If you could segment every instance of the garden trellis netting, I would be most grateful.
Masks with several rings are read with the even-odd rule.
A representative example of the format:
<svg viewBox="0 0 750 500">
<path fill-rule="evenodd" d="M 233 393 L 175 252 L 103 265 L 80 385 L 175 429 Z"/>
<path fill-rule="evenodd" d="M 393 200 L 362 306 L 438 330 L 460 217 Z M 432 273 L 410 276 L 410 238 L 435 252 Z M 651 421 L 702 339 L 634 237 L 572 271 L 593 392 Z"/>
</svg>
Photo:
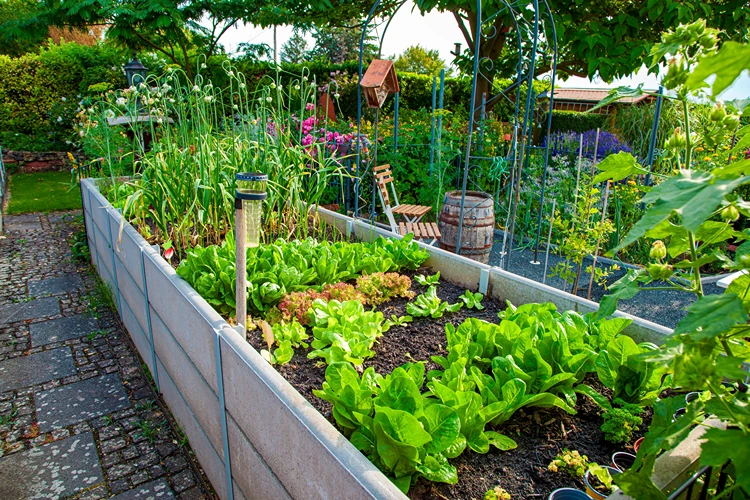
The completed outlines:
<svg viewBox="0 0 750 500">
<path fill-rule="evenodd" d="M 469 109 L 469 121 L 465 144 L 462 153 L 459 187 L 462 194 L 456 254 L 472 250 L 471 243 L 462 242 L 462 229 L 471 227 L 474 208 L 465 206 L 466 191 L 479 191 L 498 201 L 502 196 L 510 201 L 505 218 L 510 223 L 509 234 L 512 242 L 515 213 L 517 208 L 521 173 L 529 166 L 533 156 L 540 155 L 544 163 L 540 207 L 544 207 L 548 146 L 533 146 L 531 139 L 534 127 L 544 126 L 548 134 L 551 126 L 551 112 L 541 119 L 535 111 L 539 96 L 534 93 L 532 87 L 538 68 L 550 67 L 549 84 L 554 91 L 557 56 L 557 42 L 552 13 L 546 1 L 501 2 L 499 8 L 484 10 L 479 0 L 476 7 L 477 18 L 473 62 L 471 99 Z M 500 16 L 510 16 L 515 28 L 515 43 L 518 54 L 515 79 L 508 87 L 490 95 L 477 95 L 478 83 L 482 80 L 493 83 L 496 62 L 480 55 L 480 45 L 483 40 L 491 39 L 498 35 L 493 23 Z M 503 156 L 485 156 L 479 139 L 483 135 L 487 108 L 500 100 L 513 104 L 512 129 L 509 145 Z M 356 175 L 354 190 L 354 215 L 359 218 L 369 206 L 370 220 L 375 221 L 375 183 L 370 181 L 374 165 L 367 161 L 358 142 L 355 155 Z M 444 75 L 440 75 L 440 102 L 436 103 L 437 85 L 433 84 L 433 108 L 430 139 L 430 183 L 435 172 L 432 167 L 440 144 Z M 363 26 L 360 47 L 359 82 L 363 75 L 362 49 L 381 0 L 376 0 Z M 494 192 L 490 194 L 480 183 L 479 178 L 489 173 L 497 177 Z M 398 149 L 398 95 L 396 93 L 394 109 L 394 149 Z M 357 133 L 361 134 L 363 104 L 361 93 L 358 98 Z M 381 37 L 381 46 L 391 20 L 405 2 L 401 2 L 390 13 Z M 378 135 L 373 138 L 372 146 L 375 150 L 371 156 L 377 158 Z M 524 83 L 529 90 L 523 100 L 521 90 Z M 542 209 L 538 215 L 538 230 L 541 229 Z M 549 105 L 552 110 L 554 92 L 550 92 Z"/>
</svg>

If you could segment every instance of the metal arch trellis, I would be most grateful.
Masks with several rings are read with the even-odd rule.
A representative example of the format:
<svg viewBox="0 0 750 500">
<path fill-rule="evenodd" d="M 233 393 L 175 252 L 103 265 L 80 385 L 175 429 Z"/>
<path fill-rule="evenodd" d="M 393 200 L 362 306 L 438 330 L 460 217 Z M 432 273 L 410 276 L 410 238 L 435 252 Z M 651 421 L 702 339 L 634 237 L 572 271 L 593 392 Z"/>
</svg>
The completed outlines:
<svg viewBox="0 0 750 500">
<path fill-rule="evenodd" d="M 508 185 L 508 202 L 501 266 L 507 269 L 512 251 L 516 214 L 519 201 L 522 174 L 524 169 L 529 167 L 533 152 L 542 153 L 543 167 L 534 261 L 538 250 L 544 204 L 549 157 L 548 146 L 537 147 L 532 144 L 536 98 L 533 87 L 538 59 L 544 58 L 543 63 L 550 62 L 550 75 L 549 110 L 547 114 L 546 133 L 550 133 L 557 59 L 557 42 L 553 15 L 546 0 L 519 0 L 512 2 L 501 0 L 501 7 L 489 15 L 483 15 L 482 0 L 477 0 L 477 10 L 471 102 L 464 163 L 459 221 L 455 253 L 473 249 L 471 241 L 462 241 L 464 228 L 471 228 L 478 218 L 473 213 L 478 205 L 467 207 L 466 196 L 468 191 L 478 191 L 491 198 L 472 176 L 473 172 L 482 170 L 481 160 L 494 160 L 481 155 L 481 142 L 476 155 L 472 144 L 476 126 L 476 117 L 479 112 L 483 118 L 485 103 L 503 98 L 509 100 L 508 93 L 514 90 L 515 120 L 507 160 L 511 166 Z M 481 101 L 477 99 L 477 84 L 480 77 L 491 81 L 482 69 L 494 70 L 494 61 L 480 58 L 480 43 L 484 40 L 493 38 L 498 35 L 494 26 L 485 34 L 485 27 L 501 15 L 510 17 L 516 32 L 516 43 L 518 54 L 515 83 L 488 99 L 483 95 Z M 520 88 L 525 81 L 527 90 L 521 117 Z M 547 58 L 540 48 L 540 41 L 546 42 Z M 526 50 L 524 42 L 530 43 L 530 50 Z M 526 15 L 530 9 L 532 14 L 530 20 Z M 499 198 L 499 189 L 493 197 Z"/>
<path fill-rule="evenodd" d="M 472 177 L 473 171 L 481 169 L 476 163 L 487 159 L 497 168 L 498 158 L 481 156 L 481 148 L 474 154 L 472 141 L 477 124 L 475 118 L 477 113 L 484 112 L 484 104 L 504 99 L 514 104 L 513 132 L 505 163 L 511 166 L 507 187 L 509 203 L 508 210 L 509 230 L 507 223 L 503 247 L 509 235 L 510 245 L 503 263 L 507 269 L 513 238 L 513 230 L 523 169 L 529 166 L 533 151 L 543 153 L 544 169 L 542 184 L 536 243 L 538 249 L 543 211 L 549 155 L 547 146 L 537 147 L 531 144 L 534 119 L 535 96 L 532 85 L 536 75 L 536 61 L 542 57 L 550 62 L 550 74 L 549 110 L 553 109 L 554 89 L 557 59 L 557 42 L 552 13 L 546 0 L 499 0 L 502 6 L 490 15 L 483 17 L 482 0 L 477 0 L 477 18 L 475 40 L 470 110 L 464 161 L 459 224 L 455 251 L 460 254 L 462 250 L 471 250 L 469 241 L 460 245 L 463 228 L 472 227 L 472 212 L 477 207 L 466 207 L 466 194 L 468 190 L 484 192 Z M 481 68 L 494 69 L 494 61 L 479 56 L 479 45 L 482 40 L 498 36 L 496 31 L 482 37 L 484 27 L 500 15 L 509 16 L 516 33 L 515 40 L 518 53 L 515 82 L 507 88 L 490 97 L 481 99 L 481 104 L 475 108 L 478 78 L 487 78 Z M 376 109 L 375 132 L 376 136 L 372 143 L 372 161 L 363 165 L 362 156 L 363 139 L 361 130 L 362 108 L 362 92 L 359 91 L 357 105 L 357 139 L 355 143 L 354 216 L 359 218 L 361 210 L 360 203 L 364 181 L 377 161 L 378 140 L 377 135 L 378 113 Z M 375 0 L 363 25 L 360 44 L 358 84 L 363 79 L 363 51 L 369 28 L 382 2 Z M 407 1 L 403 0 L 394 5 L 387 17 L 379 46 L 380 50 L 392 18 Z M 376 193 L 373 181 L 370 202 L 370 218 L 374 223 Z M 527 89 L 525 104 L 521 105 L 521 87 L 525 82 Z M 550 53 L 545 55 L 540 49 L 540 38 L 544 41 Z M 550 132 L 552 115 L 550 111 L 547 115 L 546 132 Z M 493 198 L 498 198 L 501 192 L 498 188 Z M 530 20 L 525 14 L 533 13 Z M 515 92 L 514 98 L 508 97 Z M 529 41 L 531 46 L 525 49 Z"/>
</svg>

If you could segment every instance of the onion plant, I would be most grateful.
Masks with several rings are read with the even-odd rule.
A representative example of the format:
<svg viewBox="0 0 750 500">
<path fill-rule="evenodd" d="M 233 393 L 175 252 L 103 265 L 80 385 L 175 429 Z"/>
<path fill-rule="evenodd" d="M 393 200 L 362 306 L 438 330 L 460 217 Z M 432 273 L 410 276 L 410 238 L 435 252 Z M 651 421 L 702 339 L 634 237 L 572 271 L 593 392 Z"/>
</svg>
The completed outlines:
<svg viewBox="0 0 750 500">
<path fill-rule="evenodd" d="M 123 205 L 124 214 L 139 226 L 147 238 L 172 245 L 178 253 L 194 246 L 220 243 L 233 226 L 235 174 L 240 171 L 258 171 L 269 175 L 268 198 L 264 205 L 263 219 L 266 240 L 308 235 L 308 215 L 310 207 L 319 203 L 333 177 L 346 175 L 340 159 L 325 137 L 307 138 L 304 124 L 315 122 L 315 83 L 304 74 L 290 81 L 284 89 L 277 78 L 265 77 L 251 89 L 244 76 L 227 63 L 224 68 L 229 78 L 229 86 L 221 89 L 204 80 L 200 74 L 190 83 L 182 70 L 172 70 L 160 78 L 150 77 L 141 84 L 118 93 L 107 94 L 95 108 L 101 115 L 97 122 L 117 114 L 126 118 L 134 136 L 134 176 L 126 182 L 133 189 Z M 99 129 L 90 128 L 82 132 L 93 142 L 109 140 Z M 149 149 L 146 145 L 146 138 L 153 138 Z"/>
</svg>

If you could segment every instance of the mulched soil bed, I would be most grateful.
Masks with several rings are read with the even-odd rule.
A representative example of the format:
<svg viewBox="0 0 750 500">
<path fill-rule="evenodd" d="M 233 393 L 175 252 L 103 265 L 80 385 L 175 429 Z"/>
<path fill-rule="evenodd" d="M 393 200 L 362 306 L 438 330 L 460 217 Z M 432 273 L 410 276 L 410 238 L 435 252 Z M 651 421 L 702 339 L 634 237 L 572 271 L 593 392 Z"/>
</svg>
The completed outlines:
<svg viewBox="0 0 750 500">
<path fill-rule="evenodd" d="M 482 499 L 486 491 L 499 485 L 511 494 L 513 498 L 546 498 L 553 490 L 563 487 L 574 487 L 584 489 L 583 481 L 574 479 L 564 473 L 547 472 L 547 466 L 562 448 L 576 450 L 599 464 L 609 464 L 611 454 L 616 451 L 632 451 L 632 446 L 616 446 L 604 441 L 600 426 L 602 422 L 599 408 L 585 396 L 579 396 L 576 415 L 570 415 L 558 409 L 539 409 L 521 410 L 496 430 L 513 438 L 519 444 L 517 449 L 503 453 L 493 447 L 487 455 L 481 455 L 467 449 L 462 455 L 450 461 L 458 468 L 459 482 L 455 485 L 431 482 L 421 479 L 411 489 L 408 496 L 414 499 Z M 409 361 L 427 360 L 427 370 L 440 368 L 429 358 L 433 355 L 446 355 L 445 325 L 450 322 L 457 326 L 470 317 L 497 323 L 497 313 L 507 306 L 489 298 L 484 298 L 482 311 L 462 309 L 458 312 L 438 319 L 416 318 L 412 323 L 402 327 L 393 327 L 381 337 L 374 347 L 376 355 L 365 363 L 365 367 L 372 366 L 383 375 Z M 317 410 L 335 425 L 331 412 L 331 405 L 313 395 L 313 389 L 320 389 L 325 379 L 325 366 L 316 366 L 316 361 L 307 359 L 305 350 L 297 350 L 289 364 L 276 368 Z M 442 280 L 438 287 L 438 297 L 451 303 L 457 302 L 465 289 Z M 382 305 L 380 309 L 387 318 L 406 314 L 406 299 L 396 299 Z M 267 348 L 259 330 L 248 332 L 248 342 L 258 350 Z M 584 382 L 610 397 L 610 392 L 600 384 L 595 374 L 590 374 Z M 428 268 L 405 273 L 411 277 L 417 274 L 432 274 Z M 412 282 L 412 290 L 418 294 L 424 292 L 427 288 Z M 644 414 L 643 431 L 647 428 L 651 416 L 648 408 Z M 633 441 L 641 436 L 640 432 L 635 434 Z"/>
</svg>

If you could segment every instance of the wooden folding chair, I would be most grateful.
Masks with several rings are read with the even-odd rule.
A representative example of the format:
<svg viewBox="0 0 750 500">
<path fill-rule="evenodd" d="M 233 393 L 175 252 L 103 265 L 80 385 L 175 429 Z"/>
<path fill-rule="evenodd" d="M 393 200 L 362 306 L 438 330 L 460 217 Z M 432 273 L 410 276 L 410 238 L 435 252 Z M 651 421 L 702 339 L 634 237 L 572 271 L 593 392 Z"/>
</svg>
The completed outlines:
<svg viewBox="0 0 750 500">
<path fill-rule="evenodd" d="M 440 233 L 436 224 L 431 222 L 420 222 L 423 216 L 431 210 L 432 206 L 426 206 L 406 204 L 399 204 L 394 185 L 394 179 L 390 164 L 377 166 L 373 169 L 381 203 L 393 232 L 402 235 L 413 233 L 415 238 L 433 244 L 440 238 Z M 403 216 L 407 222 L 396 223 L 395 215 Z M 392 206 L 388 189 L 388 183 L 396 205 Z"/>
</svg>

